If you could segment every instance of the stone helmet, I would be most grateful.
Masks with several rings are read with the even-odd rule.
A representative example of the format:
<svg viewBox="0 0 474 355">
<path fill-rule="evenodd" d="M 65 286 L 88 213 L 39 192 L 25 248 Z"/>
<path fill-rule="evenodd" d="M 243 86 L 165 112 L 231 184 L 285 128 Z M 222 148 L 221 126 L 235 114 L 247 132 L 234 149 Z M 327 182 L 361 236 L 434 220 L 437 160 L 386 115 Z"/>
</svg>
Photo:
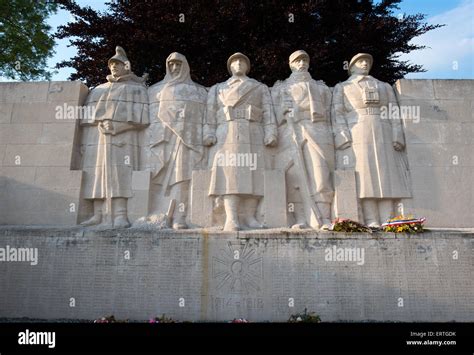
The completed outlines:
<svg viewBox="0 0 474 355">
<path fill-rule="evenodd" d="M 358 60 L 362 58 L 366 58 L 369 62 L 369 71 L 371 70 L 373 63 L 373 58 L 371 54 L 365 53 L 359 53 L 352 57 L 349 64 L 348 71 L 349 75 L 351 75 L 351 68 Z"/>
<path fill-rule="evenodd" d="M 309 63 L 310 59 L 310 58 L 307 52 L 303 50 L 297 50 L 290 55 L 289 59 L 289 63 L 291 66 L 291 63 L 300 57 L 305 57 L 308 61 Z"/>
<path fill-rule="evenodd" d="M 130 63 L 130 62 L 127 57 L 125 50 L 122 47 L 118 46 L 117 45 L 115 55 L 111 57 L 108 61 L 109 68 L 113 60 L 114 61 L 118 61 L 124 64 L 128 70 L 131 70 Z"/>
<path fill-rule="evenodd" d="M 250 61 L 248 57 L 245 54 L 238 52 L 230 56 L 227 61 L 227 68 L 230 75 L 232 75 L 232 72 L 230 66 L 233 60 L 237 58 L 243 58 L 246 62 L 248 67 L 246 73 L 245 72 L 246 76 L 249 72 L 250 70 Z"/>
</svg>

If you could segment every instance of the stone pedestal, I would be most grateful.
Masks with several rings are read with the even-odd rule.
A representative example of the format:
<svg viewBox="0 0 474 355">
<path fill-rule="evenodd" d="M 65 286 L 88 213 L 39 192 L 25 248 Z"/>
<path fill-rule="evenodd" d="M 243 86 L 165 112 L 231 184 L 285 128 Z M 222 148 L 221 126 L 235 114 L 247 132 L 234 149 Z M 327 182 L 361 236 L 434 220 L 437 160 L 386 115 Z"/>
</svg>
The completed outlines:
<svg viewBox="0 0 474 355">
<path fill-rule="evenodd" d="M 0 227 L 0 248 L 37 248 L 38 256 L 37 263 L 0 261 L 0 283 L 3 287 L 0 299 L 0 318 L 93 319 L 114 314 L 117 319 L 146 320 L 161 314 L 183 321 L 226 321 L 242 317 L 252 321 L 286 321 L 290 315 L 308 310 L 316 313 L 325 321 L 470 322 L 474 321 L 474 295 L 472 250 L 474 239 L 473 232 L 449 231 L 433 231 L 418 235 L 319 233 L 313 231 L 267 230 L 256 232 L 207 232 L 203 230 L 173 231 L 144 231 L 139 229 L 94 231 L 80 228 L 66 229 L 44 229 L 21 227 Z"/>
</svg>

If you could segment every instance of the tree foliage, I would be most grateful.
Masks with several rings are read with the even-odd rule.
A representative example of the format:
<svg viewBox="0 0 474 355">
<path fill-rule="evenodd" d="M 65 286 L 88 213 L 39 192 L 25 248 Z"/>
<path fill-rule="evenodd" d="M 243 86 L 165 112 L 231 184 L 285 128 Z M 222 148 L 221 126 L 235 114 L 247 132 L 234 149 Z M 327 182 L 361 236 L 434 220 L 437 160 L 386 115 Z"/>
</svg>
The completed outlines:
<svg viewBox="0 0 474 355">
<path fill-rule="evenodd" d="M 0 0 L 0 76 L 12 79 L 28 80 L 45 78 L 43 79 L 49 79 L 51 75 L 47 69 L 47 59 L 53 55 L 54 39 L 48 32 L 52 29 L 46 22 L 50 14 L 55 12 L 57 8 L 56 4 L 48 1 L 16 0 Z"/>
<path fill-rule="evenodd" d="M 330 86 L 347 78 L 347 69 L 344 65 L 358 52 L 370 52 L 374 57 L 373 75 L 381 80 L 393 82 L 408 73 L 424 71 L 420 65 L 399 60 L 400 54 L 423 48 L 424 46 L 410 44 L 411 39 L 440 26 L 425 24 L 423 14 L 401 17 L 396 11 L 401 0 L 384 0 L 376 4 L 371 0 L 256 1 L 195 0 L 191 1 L 168 0 L 150 1 L 122 0 L 110 2 L 106 12 L 98 12 L 89 7 L 81 7 L 71 0 L 60 0 L 61 5 L 72 13 L 77 20 L 60 27 L 56 35 L 60 38 L 70 38 L 71 44 L 78 47 L 77 56 L 58 64 L 58 68 L 73 67 L 78 72 L 71 75 L 71 79 L 80 79 L 93 86 L 103 82 L 108 72 L 106 64 L 117 45 L 124 46 L 136 74 L 149 73 L 149 84 L 163 79 L 165 59 L 172 51 L 178 51 L 188 58 L 193 79 L 207 87 L 228 78 L 226 63 L 228 56 L 237 51 L 247 54 L 252 62 L 250 76 L 269 85 L 289 75 L 288 58 L 293 51 L 304 48 L 311 56 L 310 71 L 314 78 L 323 80 Z"/>
</svg>

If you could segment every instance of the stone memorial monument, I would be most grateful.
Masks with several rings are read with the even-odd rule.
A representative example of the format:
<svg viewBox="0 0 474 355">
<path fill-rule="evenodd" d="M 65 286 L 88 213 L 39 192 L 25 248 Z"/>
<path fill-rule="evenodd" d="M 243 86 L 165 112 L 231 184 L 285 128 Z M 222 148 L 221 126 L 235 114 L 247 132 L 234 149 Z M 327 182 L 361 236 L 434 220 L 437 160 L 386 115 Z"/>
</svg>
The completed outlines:
<svg viewBox="0 0 474 355">
<path fill-rule="evenodd" d="M 474 80 L 399 80 L 392 86 L 368 75 L 375 61 L 369 53 L 355 54 L 348 66 L 350 77 L 332 90 L 309 74 L 310 55 L 300 49 L 289 56 L 290 76 L 271 88 L 248 76 L 251 61 L 244 53 L 234 53 L 226 63 L 231 78 L 208 89 L 192 81 L 186 56 L 175 51 L 167 57 L 165 78 L 148 88 L 133 72 L 124 49 L 119 46 L 110 61 L 107 82 L 90 90 L 81 82 L 0 83 L 0 286 L 0 318 L 13 318 L 90 320 L 105 316 L 141 321 L 164 314 L 177 320 L 208 322 L 243 318 L 253 321 L 284 321 L 307 310 L 318 314 L 325 321 L 468 322 L 474 320 L 472 263 L 474 191 L 473 176 Z M 376 229 L 403 206 L 404 213 L 426 218 L 428 230 L 421 234 L 389 233 Z M 329 227 L 333 218 L 352 218 L 373 227 L 372 232 L 340 233 Z"/>
</svg>

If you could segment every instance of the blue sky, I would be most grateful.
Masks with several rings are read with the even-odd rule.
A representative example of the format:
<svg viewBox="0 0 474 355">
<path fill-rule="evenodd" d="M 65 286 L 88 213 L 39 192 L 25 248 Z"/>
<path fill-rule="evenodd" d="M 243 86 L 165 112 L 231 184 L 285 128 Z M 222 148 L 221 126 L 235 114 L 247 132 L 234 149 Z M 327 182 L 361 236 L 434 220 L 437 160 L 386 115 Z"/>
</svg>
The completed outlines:
<svg viewBox="0 0 474 355">
<path fill-rule="evenodd" d="M 427 72 L 423 73 L 409 74 L 406 78 L 474 79 L 474 0 L 403 0 L 400 5 L 399 14 L 409 14 L 422 13 L 427 14 L 427 22 L 435 24 L 445 24 L 446 26 L 429 32 L 414 39 L 413 42 L 429 46 L 425 50 L 413 52 L 407 55 L 402 55 L 400 59 L 409 60 L 413 63 L 423 65 Z M 53 67 L 56 63 L 74 56 L 76 52 L 74 48 L 67 47 L 69 40 L 60 40 L 55 47 L 56 54 L 49 61 L 49 66 Z M 54 28 L 71 20 L 68 12 L 61 10 L 49 19 L 49 22 Z M 88 4 L 97 10 L 106 10 L 105 1 L 95 0 L 78 0 L 77 3 L 83 6 Z M 75 70 L 71 68 L 65 68 L 60 70 L 53 76 L 53 80 L 67 80 L 70 73 Z"/>
</svg>

